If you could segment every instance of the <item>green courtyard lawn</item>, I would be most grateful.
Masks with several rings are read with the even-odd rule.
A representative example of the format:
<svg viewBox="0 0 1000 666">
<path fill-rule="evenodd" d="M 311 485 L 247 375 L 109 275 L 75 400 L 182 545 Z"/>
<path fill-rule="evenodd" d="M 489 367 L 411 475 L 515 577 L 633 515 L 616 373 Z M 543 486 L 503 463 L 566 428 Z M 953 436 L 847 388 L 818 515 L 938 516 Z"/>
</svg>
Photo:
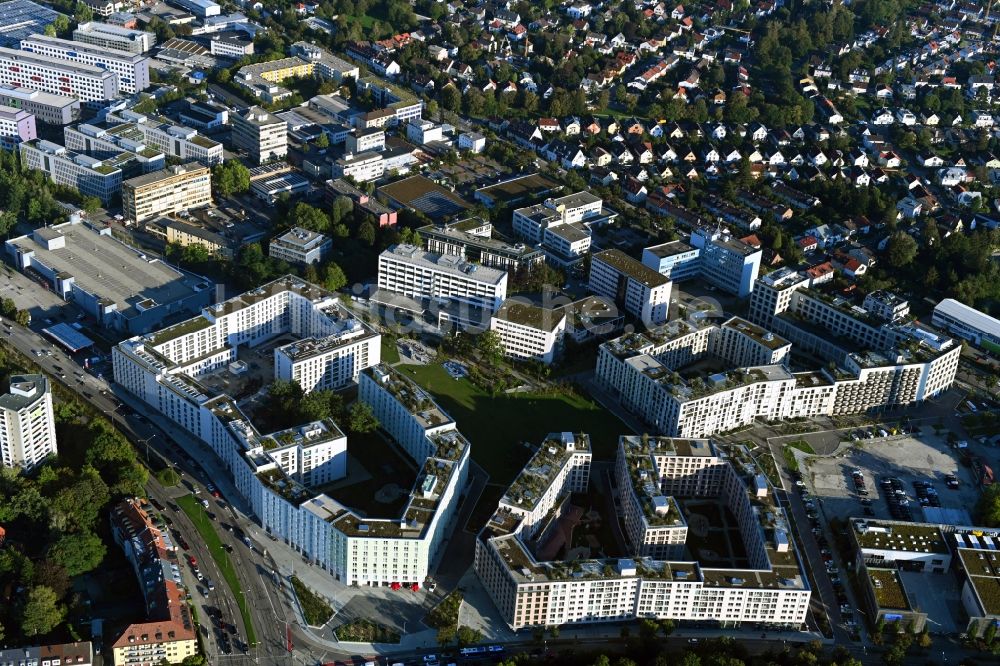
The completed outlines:
<svg viewBox="0 0 1000 666">
<path fill-rule="evenodd" d="M 619 435 L 632 433 L 621 420 L 588 398 L 577 395 L 555 394 L 514 394 L 491 397 L 465 378 L 455 380 L 438 364 L 423 366 L 402 366 L 397 368 L 431 392 L 442 408 L 456 420 L 458 427 L 472 444 L 472 458 L 489 473 L 491 483 L 508 484 L 522 468 L 532 451 L 521 443 L 527 442 L 536 447 L 547 433 L 563 431 L 584 432 L 590 435 L 595 458 L 609 461 L 614 457 Z"/>
<path fill-rule="evenodd" d="M 400 358 L 396 341 L 396 338 L 389 335 L 383 334 L 381 338 L 381 361 L 390 364 L 394 364 L 399 362 Z"/>
<path fill-rule="evenodd" d="M 195 525 L 205 544 L 210 551 L 223 577 L 235 596 L 238 605 L 246 628 L 248 645 L 254 645 L 257 641 L 245 597 L 240 584 L 228 555 L 222 547 L 222 543 L 211 520 L 207 515 L 205 510 L 198 502 L 194 495 L 186 495 L 176 499 L 177 504 L 181 507 Z"/>
</svg>

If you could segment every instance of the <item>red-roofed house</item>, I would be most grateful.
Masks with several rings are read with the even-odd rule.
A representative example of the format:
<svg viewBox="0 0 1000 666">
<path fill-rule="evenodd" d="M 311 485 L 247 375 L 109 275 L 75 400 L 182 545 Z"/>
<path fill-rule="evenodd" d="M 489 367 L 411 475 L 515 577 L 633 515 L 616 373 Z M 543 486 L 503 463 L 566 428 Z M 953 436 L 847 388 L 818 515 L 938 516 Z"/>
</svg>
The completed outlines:
<svg viewBox="0 0 1000 666">
<path fill-rule="evenodd" d="M 806 275 L 810 278 L 812 285 L 821 284 L 832 280 L 835 274 L 835 269 L 831 262 L 828 261 L 811 267 L 805 271 Z"/>
<path fill-rule="evenodd" d="M 843 266 L 843 271 L 846 276 L 855 279 L 862 277 L 867 271 L 867 265 L 854 258 L 850 258 Z"/>
<path fill-rule="evenodd" d="M 802 238 L 797 241 L 798 245 L 803 252 L 811 252 L 818 249 L 818 242 L 815 237 L 810 235 Z"/>
</svg>

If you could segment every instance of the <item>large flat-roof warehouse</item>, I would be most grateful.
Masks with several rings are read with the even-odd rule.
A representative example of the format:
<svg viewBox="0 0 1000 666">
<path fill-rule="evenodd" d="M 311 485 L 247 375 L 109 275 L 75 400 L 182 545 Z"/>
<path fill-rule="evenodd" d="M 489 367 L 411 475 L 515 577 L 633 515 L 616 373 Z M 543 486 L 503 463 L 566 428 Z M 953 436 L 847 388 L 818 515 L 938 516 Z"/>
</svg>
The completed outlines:
<svg viewBox="0 0 1000 666">
<path fill-rule="evenodd" d="M 6 249 L 21 270 L 31 269 L 45 277 L 53 285 L 53 290 L 67 300 L 72 300 L 106 326 L 133 334 L 143 333 L 162 326 L 166 320 L 183 318 L 197 312 L 214 300 L 214 285 L 209 279 L 182 271 L 157 259 L 152 259 L 114 239 L 108 229 L 97 230 L 75 219 L 67 223 L 37 229 L 30 234 L 6 241 Z"/>
</svg>

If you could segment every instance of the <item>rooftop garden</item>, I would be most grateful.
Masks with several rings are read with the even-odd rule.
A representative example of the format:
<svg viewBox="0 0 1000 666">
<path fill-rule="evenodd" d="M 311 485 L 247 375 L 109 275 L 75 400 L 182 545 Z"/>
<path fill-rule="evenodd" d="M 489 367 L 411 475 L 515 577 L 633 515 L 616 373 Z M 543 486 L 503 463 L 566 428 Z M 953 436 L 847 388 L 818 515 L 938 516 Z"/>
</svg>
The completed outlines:
<svg viewBox="0 0 1000 666">
<path fill-rule="evenodd" d="M 197 316 L 149 335 L 149 343 L 155 346 L 182 336 L 188 334 L 202 330 L 212 326 L 211 322 L 203 316 Z"/>
<path fill-rule="evenodd" d="M 877 569 L 869 569 L 868 573 L 876 601 L 880 608 L 909 610 L 910 606 L 908 602 L 897 572 L 893 570 Z"/>
</svg>

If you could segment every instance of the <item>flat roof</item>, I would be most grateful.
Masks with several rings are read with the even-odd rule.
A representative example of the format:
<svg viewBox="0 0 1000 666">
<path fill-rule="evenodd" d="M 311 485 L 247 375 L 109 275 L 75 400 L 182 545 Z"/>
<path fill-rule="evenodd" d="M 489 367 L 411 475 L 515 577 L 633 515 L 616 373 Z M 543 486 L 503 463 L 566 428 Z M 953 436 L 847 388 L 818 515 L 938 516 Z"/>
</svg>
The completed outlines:
<svg viewBox="0 0 1000 666">
<path fill-rule="evenodd" d="M 378 192 L 396 202 L 401 206 L 413 208 L 432 216 L 436 215 L 445 216 L 455 214 L 472 207 L 457 194 L 421 175 L 415 175 L 378 188 Z"/>
<path fill-rule="evenodd" d="M 910 610 L 910 606 L 898 572 L 894 569 L 868 568 L 869 583 L 872 587 L 877 604 L 881 608 L 893 610 Z"/>
<path fill-rule="evenodd" d="M 530 198 L 537 198 L 561 187 L 558 183 L 536 173 L 514 178 L 492 185 L 481 188 L 475 194 L 482 194 L 496 200 L 501 200 L 506 203 L 517 202 Z"/>
<path fill-rule="evenodd" d="M 565 311 L 561 309 L 549 309 L 538 306 L 525 301 L 509 298 L 503 302 L 500 308 L 493 316 L 502 320 L 549 332 L 553 331 L 566 317 Z"/>
<path fill-rule="evenodd" d="M 110 235 L 101 234 L 84 224 L 65 223 L 48 229 L 65 236 L 65 247 L 49 251 L 30 235 L 13 239 L 7 242 L 26 252 L 33 252 L 36 260 L 47 266 L 57 274 L 67 273 L 85 291 L 117 304 L 119 312 L 128 318 L 140 315 L 139 304 L 151 301 L 160 306 L 184 300 L 193 294 L 214 287 L 206 278 L 183 272 L 159 260 L 149 260 L 135 250 L 119 242 Z"/>
<path fill-rule="evenodd" d="M 426 251 L 412 245 L 398 244 L 384 251 L 380 256 L 390 256 L 411 263 L 440 271 L 458 275 L 481 282 L 493 284 L 499 284 L 507 275 L 507 271 L 470 263 L 455 255 L 444 255 Z"/>
<path fill-rule="evenodd" d="M 599 259 L 616 270 L 648 287 L 657 287 L 670 283 L 669 279 L 619 250 L 614 248 L 605 250 L 593 255 L 593 259 Z"/>
<path fill-rule="evenodd" d="M 680 240 L 676 240 L 665 243 L 645 248 L 645 250 L 660 258 L 664 258 L 698 250 L 694 247 Z"/>
<path fill-rule="evenodd" d="M 79 100 L 75 97 L 71 95 L 61 95 L 39 90 L 21 87 L 17 87 L 9 84 L 0 84 L 0 97 L 7 96 L 16 99 L 33 102 L 38 104 L 61 108 L 67 106 L 79 105 Z"/>
<path fill-rule="evenodd" d="M 951 298 L 945 298 L 935 306 L 934 313 L 940 313 L 960 321 L 964 324 L 996 339 L 1000 339 L 1000 320 Z"/>
<path fill-rule="evenodd" d="M 124 181 L 123 184 L 135 188 L 141 187 L 152 184 L 186 174 L 192 174 L 200 171 L 208 174 L 209 168 L 196 162 L 190 162 L 185 164 L 168 167 L 164 169 L 144 174 Z"/>
<path fill-rule="evenodd" d="M 104 78 L 117 77 L 114 73 L 100 67 L 26 51 L 17 50 L 0 46 L 0 58 L 21 62 L 34 62 L 54 70 L 69 71 L 85 76 Z"/>
<path fill-rule="evenodd" d="M 106 47 L 93 45 L 88 43 L 68 40 L 35 33 L 21 41 L 34 42 L 42 44 L 72 52 L 83 52 L 106 58 L 111 58 L 135 63 L 149 59 L 142 55 Z"/>
<path fill-rule="evenodd" d="M 44 31 L 45 27 L 53 23 L 60 14 L 47 7 L 28 0 L 12 0 L 0 4 L 0 45 L 15 45 L 23 38 L 32 33 Z"/>
<path fill-rule="evenodd" d="M 43 393 L 48 390 L 48 380 L 44 375 L 36 374 L 24 374 L 22 375 L 12 375 L 9 379 L 9 386 L 12 392 L 0 394 L 0 408 L 16 411 L 24 408 L 33 403 Z"/>
<path fill-rule="evenodd" d="M 51 337 L 59 343 L 74 353 L 93 346 L 94 342 L 76 329 L 66 323 L 58 323 L 53 326 L 42 329 L 45 334 Z"/>
</svg>

